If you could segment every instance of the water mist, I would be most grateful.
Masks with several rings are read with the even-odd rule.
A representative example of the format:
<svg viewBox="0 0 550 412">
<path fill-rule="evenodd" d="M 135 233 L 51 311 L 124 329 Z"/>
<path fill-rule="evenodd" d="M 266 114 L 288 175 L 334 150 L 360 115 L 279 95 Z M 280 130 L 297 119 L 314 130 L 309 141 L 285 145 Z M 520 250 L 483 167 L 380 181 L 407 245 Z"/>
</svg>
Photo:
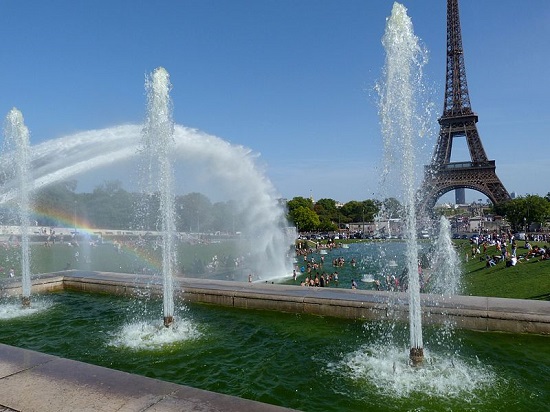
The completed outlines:
<svg viewBox="0 0 550 412">
<path fill-rule="evenodd" d="M 258 155 L 246 147 L 232 144 L 218 137 L 180 125 L 175 125 L 170 155 L 178 160 L 172 166 L 178 183 L 184 180 L 187 192 L 194 183 L 202 193 L 211 194 L 234 201 L 237 216 L 242 216 L 241 225 L 235 229 L 242 232 L 242 254 L 250 257 L 251 271 L 260 274 L 263 280 L 282 278 L 292 273 L 292 261 L 286 254 L 294 240 L 287 237 L 285 211 L 278 201 L 280 196 L 257 162 Z M 103 129 L 85 131 L 40 143 L 31 147 L 31 165 L 34 189 L 38 190 L 52 184 L 68 179 L 79 178 L 101 180 L 97 176 L 116 177 L 125 182 L 135 174 L 135 161 L 144 150 L 141 141 L 143 125 L 121 125 Z M 12 177 L 3 182 L 0 194 L 0 204 L 14 200 L 17 195 L 17 182 Z M 7 157 L 3 156 L 0 160 L 0 170 L 11 171 Z M 139 191 L 144 191 L 148 184 L 139 185 Z M 246 281 L 246 275 L 235 280 Z M 183 189 L 178 185 L 178 194 Z"/>
</svg>

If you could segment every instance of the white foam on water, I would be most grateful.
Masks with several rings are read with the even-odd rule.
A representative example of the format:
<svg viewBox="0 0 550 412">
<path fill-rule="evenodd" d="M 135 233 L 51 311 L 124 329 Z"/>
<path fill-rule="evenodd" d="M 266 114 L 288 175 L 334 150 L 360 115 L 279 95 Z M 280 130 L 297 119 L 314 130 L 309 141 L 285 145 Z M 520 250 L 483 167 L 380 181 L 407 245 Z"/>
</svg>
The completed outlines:
<svg viewBox="0 0 550 412">
<path fill-rule="evenodd" d="M 437 397 L 458 397 L 466 399 L 476 397 L 476 394 L 493 385 L 495 381 L 495 374 L 489 366 L 481 364 L 478 360 L 469 360 L 455 353 L 451 356 L 447 353 L 434 353 L 425 348 L 425 360 L 422 366 L 415 367 L 410 365 L 408 348 L 404 346 L 400 347 L 393 344 L 374 343 L 368 344 L 345 356 L 340 363 L 330 365 L 329 369 L 342 374 L 355 381 L 374 386 L 377 392 L 382 395 L 394 398 L 406 398 L 417 393 Z"/>
<path fill-rule="evenodd" d="M 186 319 L 176 319 L 171 327 L 164 327 L 162 319 L 158 320 L 145 320 L 137 321 L 126 324 L 118 331 L 114 335 L 108 344 L 109 346 L 120 347 L 136 350 L 151 350 L 160 349 L 166 346 L 180 342 L 199 339 L 202 335 L 193 321 Z"/>
<path fill-rule="evenodd" d="M 31 301 L 31 305 L 28 307 L 23 307 L 21 302 L 7 303 L 0 304 L 0 320 L 6 320 L 13 319 L 21 317 L 30 316 L 44 311 L 52 307 L 53 303 L 49 301 L 45 300 Z"/>
</svg>

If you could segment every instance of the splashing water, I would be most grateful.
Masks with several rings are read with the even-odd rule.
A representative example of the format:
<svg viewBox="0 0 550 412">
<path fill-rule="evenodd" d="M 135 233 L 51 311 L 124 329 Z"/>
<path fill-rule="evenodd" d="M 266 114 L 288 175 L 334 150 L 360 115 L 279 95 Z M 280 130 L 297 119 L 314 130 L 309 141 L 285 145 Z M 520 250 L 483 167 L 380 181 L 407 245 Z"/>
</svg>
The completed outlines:
<svg viewBox="0 0 550 412">
<path fill-rule="evenodd" d="M 169 326 L 172 322 L 174 311 L 174 295 L 173 278 L 176 265 L 175 238 L 176 232 L 174 202 L 173 175 L 171 161 L 169 155 L 174 145 L 173 137 L 174 131 L 174 126 L 172 118 L 172 106 L 169 93 L 171 88 L 168 72 L 163 68 L 157 68 L 146 81 L 146 88 L 148 97 L 147 112 L 147 120 L 142 134 L 141 151 L 145 154 L 148 172 L 145 184 L 142 188 L 145 194 L 152 196 L 158 188 L 160 192 L 160 205 L 162 241 L 163 304 L 165 326 Z"/>
<path fill-rule="evenodd" d="M 202 335 L 191 320 L 181 318 L 172 327 L 168 328 L 164 327 L 160 322 L 142 320 L 130 323 L 123 326 L 120 330 L 113 334 L 112 339 L 108 342 L 108 346 L 123 347 L 134 350 L 156 350 L 177 342 L 199 339 Z"/>
<path fill-rule="evenodd" d="M 246 147 L 233 145 L 217 137 L 176 124 L 174 131 L 173 155 L 178 161 L 174 171 L 185 178 L 186 185 L 198 182 L 201 191 L 209 190 L 214 194 L 235 200 L 236 213 L 245 217 L 242 229 L 244 242 L 241 250 L 255 257 L 249 261 L 255 266 L 251 269 L 262 274 L 263 279 L 275 279 L 292 273 L 292 260 L 285 255 L 291 242 L 283 229 L 287 225 L 284 211 L 277 200 L 279 196 L 271 182 L 256 163 L 256 155 Z M 85 178 L 91 175 L 96 176 L 107 173 L 108 179 L 122 174 L 123 178 L 136 172 L 134 162 L 137 157 L 142 127 L 138 125 L 123 125 L 104 129 L 87 131 L 44 142 L 30 148 L 33 185 L 36 190 L 76 176 Z M 14 178 L 4 181 L 0 195 L 0 204 L 15 198 L 17 194 L 16 182 Z M 7 155 L 0 159 L 0 169 L 7 169 Z"/>
<path fill-rule="evenodd" d="M 356 351 L 347 355 L 340 363 L 328 366 L 334 371 L 357 381 L 363 381 L 372 386 L 378 394 L 394 398 L 407 398 L 412 396 L 416 393 L 420 393 L 424 396 L 460 398 L 465 401 L 470 398 L 475 398 L 476 391 L 481 391 L 492 386 L 495 379 L 495 374 L 490 368 L 475 361 L 471 361 L 457 355 L 450 357 L 446 354 L 441 354 L 426 352 L 427 359 L 422 368 L 410 368 L 408 355 L 403 348 L 381 343 L 368 344 Z"/>
<path fill-rule="evenodd" d="M 413 349 L 423 349 L 422 335 L 419 279 L 418 268 L 418 253 L 415 202 L 415 136 L 420 131 L 416 118 L 417 102 L 416 98 L 417 88 L 421 82 L 422 74 L 421 68 L 426 62 L 425 56 L 414 33 L 411 20 L 407 15 L 405 7 L 398 3 L 394 3 L 391 14 L 387 20 L 385 33 L 382 40 L 386 53 L 384 72 L 384 83 L 379 87 L 380 99 L 380 113 L 382 133 L 384 139 L 385 167 L 383 173 L 388 174 L 390 168 L 397 167 L 400 173 L 405 213 L 405 236 L 407 240 L 406 265 L 408 274 L 410 336 L 411 354 Z"/>
<path fill-rule="evenodd" d="M 434 253 L 430 265 L 432 272 L 428 282 L 430 291 L 444 296 L 450 296 L 459 294 L 461 287 L 461 267 L 459 258 L 452 241 L 451 236 L 451 223 L 443 216 L 440 217 L 440 228 L 439 233 L 434 245 Z"/>
<path fill-rule="evenodd" d="M 21 238 L 21 264 L 22 286 L 22 298 L 24 306 L 30 304 L 31 285 L 29 235 L 30 221 L 30 199 L 31 187 L 29 171 L 30 155 L 29 132 L 24 123 L 24 119 L 22 114 L 18 109 L 14 108 L 7 114 L 4 131 L 6 140 L 6 146 L 8 153 L 6 157 L 12 160 L 9 164 L 15 171 L 15 175 L 17 199 L 16 205 L 18 213 Z M 9 152 L 11 147 L 14 152 Z"/>
<path fill-rule="evenodd" d="M 45 299 L 33 299 L 32 306 L 30 307 L 22 307 L 20 303 L 13 302 L 8 299 L 8 300 L 0 305 L 0 320 L 8 320 L 17 318 L 24 317 L 36 314 L 46 310 L 52 307 L 54 303 L 49 300 Z"/>
</svg>

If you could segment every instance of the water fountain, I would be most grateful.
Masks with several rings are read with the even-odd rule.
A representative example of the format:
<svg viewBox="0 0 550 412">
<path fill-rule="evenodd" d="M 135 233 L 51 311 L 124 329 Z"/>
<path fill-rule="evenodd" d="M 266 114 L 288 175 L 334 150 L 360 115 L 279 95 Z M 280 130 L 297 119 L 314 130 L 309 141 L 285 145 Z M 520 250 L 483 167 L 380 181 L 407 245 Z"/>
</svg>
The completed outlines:
<svg viewBox="0 0 550 412">
<path fill-rule="evenodd" d="M 176 233 L 174 202 L 173 175 L 171 161 L 169 155 L 174 145 L 173 137 L 174 131 L 174 126 L 172 118 L 172 105 L 169 94 L 171 87 L 168 73 L 162 66 L 154 71 L 146 83 L 146 87 L 148 95 L 147 118 L 142 137 L 142 151 L 146 156 L 146 168 L 147 172 L 146 183 L 142 186 L 146 195 L 152 196 L 158 188 L 160 192 L 160 210 L 162 241 L 162 258 L 164 326 L 168 327 L 173 323 L 174 309 L 174 293 L 173 278 L 176 267 L 175 239 Z"/>
<path fill-rule="evenodd" d="M 111 299 L 105 296 L 64 293 L 53 296 L 59 303 L 53 312 L 25 321 L 25 328 L 16 322 L 6 322 L 0 329 L 0 341 L 11 344 L 203 388 L 306 410 L 363 410 L 372 406 L 380 410 L 418 409 L 425 405 L 437 409 L 498 409 L 505 404 L 517 410 L 537 410 L 548 404 L 548 395 L 540 376 L 546 376 L 548 367 L 540 359 L 548 349 L 546 337 L 460 332 L 466 345 L 451 345 L 443 351 L 430 350 L 422 368 L 408 368 L 411 355 L 381 339 L 380 324 L 302 315 L 190 305 L 189 317 L 199 322 L 207 334 L 194 333 L 194 341 L 179 342 L 154 351 L 119 344 L 120 313 L 133 312 L 133 303 L 123 298 Z M 207 165 L 209 172 L 219 177 L 224 173 L 215 165 L 224 164 L 238 174 L 223 181 L 230 181 L 242 195 L 243 211 L 250 204 L 255 226 L 278 232 L 282 212 L 273 206 L 273 188 L 255 168 L 245 149 L 232 146 L 216 138 L 175 126 L 173 152 L 186 163 L 194 160 Z M 42 144 L 33 151 L 35 180 L 39 186 L 72 176 L 84 171 L 134 158 L 142 127 L 127 125 L 98 131 L 86 132 Z M 391 122 L 403 121 L 392 108 L 399 91 L 389 87 L 382 119 L 390 141 L 412 133 Z M 403 9 L 395 5 L 387 26 L 409 27 Z M 417 248 L 407 245 L 406 264 L 410 274 L 417 274 Z M 408 206 L 408 240 L 416 238 L 411 192 L 407 190 Z M 423 349 L 423 336 L 411 332 L 409 349 L 414 349 L 412 362 L 418 361 L 416 349 Z M 254 242 L 266 251 L 277 246 L 276 239 L 268 236 Z M 7 181 L 3 199 L 16 198 L 16 183 Z M 388 64 L 388 79 L 402 75 Z M 385 44 L 391 40 L 403 43 L 401 38 L 388 35 Z M 425 338 L 432 339 L 433 330 L 427 329 Z M 414 322 L 420 314 L 419 309 L 410 320 Z M 406 163 L 413 163 L 412 157 L 406 157 Z M 350 354 L 345 348 L 358 349 Z M 75 340 L 66 345 L 68 336 Z M 408 105 L 401 109 L 407 115 Z M 168 87 L 168 82 L 160 82 L 163 87 Z M 174 327 L 162 329 L 171 332 Z M 179 317 L 177 327 L 182 328 Z"/>
<path fill-rule="evenodd" d="M 29 131 L 25 125 L 22 113 L 14 107 L 6 117 L 5 132 L 7 157 L 11 159 L 9 165 L 15 172 L 14 178 L 17 183 L 17 201 L 16 206 L 18 213 L 21 241 L 21 269 L 22 289 L 21 300 L 23 307 L 29 307 L 31 302 L 31 285 L 30 262 L 29 234 L 30 222 L 30 197 L 31 187 L 29 171 Z"/>
<path fill-rule="evenodd" d="M 426 345 L 426 360 L 421 368 L 410 367 L 405 346 L 388 343 L 381 338 L 383 323 L 300 314 L 189 304 L 185 317 L 198 325 L 201 336 L 158 346 L 140 346 L 139 336 L 132 335 L 131 345 L 118 345 L 119 331 L 126 320 L 121 314 L 132 313 L 135 308 L 134 299 L 97 294 L 65 292 L 50 296 L 55 303 L 52 310 L 18 321 L 1 321 L 0 342 L 182 384 L 306 411 L 393 411 L 425 409 L 462 411 L 500 410 L 504 404 L 514 411 L 544 410 L 550 398 L 543 376 L 547 375 L 550 356 L 547 336 L 457 330 L 454 338 L 443 345 Z M 439 340 L 437 328 L 427 327 L 423 332 L 427 342 Z M 395 328 L 395 341 L 405 341 L 408 333 L 402 328 Z M 145 303 L 151 311 L 157 311 L 159 299 Z M 181 327 L 181 319 L 178 315 L 176 326 Z M 174 328 L 162 328 L 162 332 L 170 332 Z"/>
<path fill-rule="evenodd" d="M 385 153 L 385 173 L 398 162 L 403 194 L 405 229 L 404 233 L 407 240 L 406 267 L 408 273 L 410 341 L 410 358 L 413 364 L 420 364 L 423 359 L 423 342 L 422 335 L 418 254 L 415 202 L 415 157 L 416 139 L 418 132 L 417 115 L 417 89 L 422 73 L 421 69 L 425 61 L 418 39 L 414 33 L 411 20 L 407 15 L 405 7 L 398 3 L 394 3 L 391 15 L 387 20 L 386 29 L 382 41 L 386 54 L 383 84 L 379 87 L 380 99 L 380 114 Z"/>
<path fill-rule="evenodd" d="M 430 265 L 430 274 L 428 279 L 426 279 L 427 287 L 430 292 L 445 296 L 451 296 L 460 294 L 461 290 L 461 266 L 459 258 L 452 241 L 451 234 L 451 225 L 449 221 L 445 216 L 441 216 L 439 223 L 439 233 L 436 239 Z"/>
</svg>

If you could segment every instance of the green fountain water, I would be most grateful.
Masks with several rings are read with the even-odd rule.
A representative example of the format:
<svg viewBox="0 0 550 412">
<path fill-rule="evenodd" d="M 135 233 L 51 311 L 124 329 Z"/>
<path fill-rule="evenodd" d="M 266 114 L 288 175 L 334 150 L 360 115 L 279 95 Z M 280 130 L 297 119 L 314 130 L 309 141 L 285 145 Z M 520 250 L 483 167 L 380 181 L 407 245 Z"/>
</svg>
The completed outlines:
<svg viewBox="0 0 550 412">
<path fill-rule="evenodd" d="M 544 410 L 550 401 L 545 378 L 550 373 L 550 348 L 547 337 L 527 335 L 457 331 L 452 339 L 446 339 L 440 328 L 425 328 L 424 333 L 428 361 L 423 368 L 407 368 L 408 331 L 384 322 L 371 323 L 360 321 L 188 304 L 184 309 L 176 303 L 176 314 L 180 311 L 195 327 L 188 335 L 188 339 L 159 346 L 153 341 L 138 348 L 120 344 L 120 330 L 134 319 L 157 319 L 163 313 L 158 301 L 154 301 L 65 292 L 36 298 L 51 303 L 50 309 L 24 318 L 1 321 L 0 342 L 182 384 L 306 411 L 396 411 L 409 410 L 498 411 L 505 405 L 508 410 L 521 411 Z M 387 341 L 388 329 L 393 329 L 391 342 Z"/>
</svg>

